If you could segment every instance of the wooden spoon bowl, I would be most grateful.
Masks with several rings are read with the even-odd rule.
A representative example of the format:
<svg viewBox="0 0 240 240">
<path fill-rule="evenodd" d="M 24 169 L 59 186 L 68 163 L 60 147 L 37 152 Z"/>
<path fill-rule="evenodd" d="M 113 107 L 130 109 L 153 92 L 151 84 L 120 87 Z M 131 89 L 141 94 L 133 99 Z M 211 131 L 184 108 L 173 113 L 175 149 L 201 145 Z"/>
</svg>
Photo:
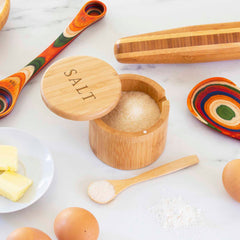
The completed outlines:
<svg viewBox="0 0 240 240">
<path fill-rule="evenodd" d="M 6 22 L 8 18 L 10 9 L 10 0 L 0 0 L 0 30 L 2 29 Z"/>
<path fill-rule="evenodd" d="M 213 77 L 205 80 L 196 85 L 189 94 L 187 103 L 190 111 L 196 118 L 211 128 L 216 130 L 221 133 L 226 135 L 240 140 L 240 88 L 235 84 L 229 80 L 225 78 L 219 77 Z"/>
</svg>

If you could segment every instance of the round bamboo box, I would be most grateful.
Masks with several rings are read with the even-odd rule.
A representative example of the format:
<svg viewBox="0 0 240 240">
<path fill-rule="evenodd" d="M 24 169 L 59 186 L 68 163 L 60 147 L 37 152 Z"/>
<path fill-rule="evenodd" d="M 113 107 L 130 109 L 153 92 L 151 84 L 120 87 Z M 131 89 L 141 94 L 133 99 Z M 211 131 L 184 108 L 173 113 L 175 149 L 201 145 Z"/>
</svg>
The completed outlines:
<svg viewBox="0 0 240 240">
<path fill-rule="evenodd" d="M 41 90 L 43 100 L 49 109 L 58 115 L 65 118 L 78 121 L 89 120 L 89 139 L 90 145 L 95 155 L 101 160 L 109 166 L 120 169 L 135 169 L 142 168 L 156 161 L 163 151 L 165 147 L 169 112 L 169 102 L 165 96 L 165 90 L 158 84 L 154 81 L 146 77 L 133 74 L 128 74 L 118 75 L 116 71 L 107 63 L 99 59 L 85 56 L 79 56 L 62 59 L 50 66 L 43 76 Z M 138 91 L 146 93 L 154 99 L 160 110 L 161 114 L 159 120 L 151 127 L 145 131 L 135 132 L 127 132 L 119 131 L 107 125 L 101 118 L 114 109 L 117 105 L 121 96 L 121 91 Z"/>
<path fill-rule="evenodd" d="M 147 132 L 138 132 L 132 133 L 119 131 L 110 127 L 101 119 L 91 120 L 89 126 L 89 139 L 91 148 L 97 157 L 105 163 L 115 168 L 129 170 L 142 168 L 147 166 L 157 160 L 164 150 L 166 141 L 169 110 L 169 102 L 165 96 L 165 91 L 162 87 L 152 80 L 144 76 L 132 74 L 121 74 L 120 78 L 122 86 L 122 91 L 141 91 L 151 96 L 159 106 L 161 114 L 160 118 L 156 124 L 147 130 Z"/>
</svg>

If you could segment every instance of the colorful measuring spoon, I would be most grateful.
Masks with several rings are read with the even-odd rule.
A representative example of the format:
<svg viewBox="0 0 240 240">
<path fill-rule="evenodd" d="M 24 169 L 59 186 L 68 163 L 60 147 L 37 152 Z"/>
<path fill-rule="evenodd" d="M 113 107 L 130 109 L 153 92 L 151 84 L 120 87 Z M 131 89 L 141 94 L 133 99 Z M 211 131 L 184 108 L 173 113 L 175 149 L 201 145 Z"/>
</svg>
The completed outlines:
<svg viewBox="0 0 240 240">
<path fill-rule="evenodd" d="M 205 80 L 196 85 L 189 94 L 187 102 L 190 112 L 199 120 L 208 126 L 218 131 L 223 134 L 240 140 L 240 88 L 235 84 L 229 80 L 225 78 L 219 77 L 213 77 Z"/>
<path fill-rule="evenodd" d="M 106 13 L 106 6 L 102 2 L 98 1 L 90 1 L 85 4 L 70 24 L 69 24 L 61 35 L 44 51 L 37 57 L 22 69 L 18 72 L 0 81 L 0 118 L 4 117 L 11 112 L 22 89 L 30 79 L 34 76 L 43 68 L 59 53 L 78 36 L 81 32 L 94 23 L 104 17 Z"/>
</svg>

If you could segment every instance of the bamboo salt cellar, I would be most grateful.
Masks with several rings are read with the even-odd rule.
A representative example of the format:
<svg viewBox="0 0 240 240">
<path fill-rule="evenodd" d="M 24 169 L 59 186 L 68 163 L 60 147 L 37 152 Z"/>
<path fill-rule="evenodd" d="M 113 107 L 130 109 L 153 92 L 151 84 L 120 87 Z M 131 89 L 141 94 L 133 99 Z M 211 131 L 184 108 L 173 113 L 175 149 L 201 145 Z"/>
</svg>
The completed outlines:
<svg viewBox="0 0 240 240">
<path fill-rule="evenodd" d="M 136 169 L 145 167 L 157 160 L 164 150 L 167 136 L 167 131 L 169 111 L 169 102 L 166 98 L 164 89 L 153 80 L 143 76 L 134 74 L 119 74 L 114 70 L 112 66 L 100 59 L 86 56 L 76 56 L 59 60 L 49 67 L 42 79 L 41 90 L 43 100 L 49 109 L 61 117 L 77 121 L 83 121 L 90 120 L 89 125 L 89 141 L 91 148 L 96 156 L 103 162 L 112 167 L 120 169 Z M 140 91 L 150 96 L 155 102 L 160 112 L 160 117 L 154 125 L 144 131 L 132 132 L 128 132 L 120 131 L 106 124 L 102 118 L 114 109 L 117 105 L 121 96 L 121 91 Z"/>
<path fill-rule="evenodd" d="M 135 184 L 149 180 L 162 176 L 172 173 L 191 166 L 195 165 L 199 163 L 199 159 L 196 155 L 193 155 L 185 157 L 171 162 L 141 174 L 132 178 L 121 180 L 107 180 L 113 187 L 115 191 L 115 195 L 108 201 L 104 203 L 107 203 L 113 200 L 120 193 L 127 188 Z M 99 202 L 95 199 L 88 193 L 89 197 L 94 201 L 98 203 L 103 204 L 103 203 L 104 202 Z"/>
<path fill-rule="evenodd" d="M 240 59 L 240 22 L 233 22 L 231 23 L 225 23 L 201 25 L 178 28 L 156 32 L 127 37 L 119 39 L 115 44 L 114 50 L 116 59 L 120 62 L 125 63 L 192 63 Z"/>
<path fill-rule="evenodd" d="M 151 127 L 145 131 L 135 132 L 127 132 L 119 131 L 109 126 L 101 119 L 95 119 L 89 122 L 89 139 L 90 145 L 93 151 L 98 158 L 108 165 L 118 169 L 127 170 L 137 169 L 145 167 L 157 160 L 164 150 L 167 136 L 167 132 L 169 112 L 170 107 L 165 95 L 165 91 L 162 87 L 152 80 L 143 76 L 132 74 L 121 74 L 120 77 L 122 87 L 122 91 L 140 91 L 146 93 L 156 101 L 161 113 L 159 120 Z"/>
</svg>

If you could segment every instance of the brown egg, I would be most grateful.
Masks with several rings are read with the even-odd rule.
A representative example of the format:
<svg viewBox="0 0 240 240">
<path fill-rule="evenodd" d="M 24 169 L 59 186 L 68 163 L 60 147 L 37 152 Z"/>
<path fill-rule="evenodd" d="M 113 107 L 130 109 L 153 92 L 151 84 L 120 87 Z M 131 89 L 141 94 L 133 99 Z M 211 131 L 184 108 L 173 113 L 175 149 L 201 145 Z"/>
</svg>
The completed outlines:
<svg viewBox="0 0 240 240">
<path fill-rule="evenodd" d="M 226 190 L 232 198 L 239 202 L 240 202 L 240 159 L 236 159 L 229 162 L 225 167 L 223 171 L 222 178 L 223 183 Z"/>
<path fill-rule="evenodd" d="M 25 228 L 19 228 L 12 232 L 7 238 L 7 240 L 50 240 L 52 239 L 43 232 L 37 229 L 28 227 L 23 227 Z"/>
<path fill-rule="evenodd" d="M 58 214 L 55 220 L 54 225 L 54 230 L 58 240 L 97 240 L 97 239 L 99 235 L 99 226 L 97 221 L 95 217 L 88 211 L 84 209 L 76 207 L 72 207 L 64 210 Z"/>
</svg>

